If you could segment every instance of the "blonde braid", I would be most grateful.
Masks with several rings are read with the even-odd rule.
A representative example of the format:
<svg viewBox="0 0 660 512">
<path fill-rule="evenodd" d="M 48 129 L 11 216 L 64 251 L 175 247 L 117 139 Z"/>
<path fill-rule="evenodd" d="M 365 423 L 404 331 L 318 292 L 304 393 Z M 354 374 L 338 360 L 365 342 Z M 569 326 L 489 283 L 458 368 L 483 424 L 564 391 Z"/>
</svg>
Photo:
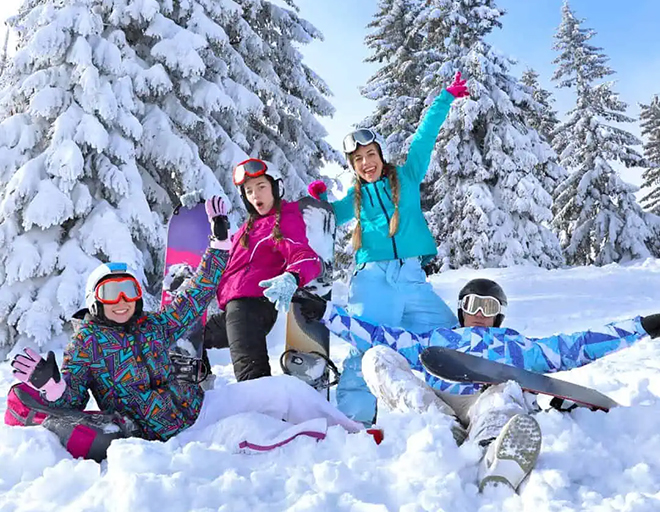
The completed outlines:
<svg viewBox="0 0 660 512">
<path fill-rule="evenodd" d="M 390 164 L 386 164 L 386 168 L 389 182 L 392 193 L 392 201 L 394 205 L 394 212 L 389 224 L 389 237 L 393 237 L 398 230 L 400 217 L 399 209 L 400 189 L 400 185 L 397 174 L 396 167 Z"/>
<path fill-rule="evenodd" d="M 249 234 L 257 217 L 257 214 L 250 213 L 248 219 L 246 228 L 240 240 L 240 244 L 242 247 L 247 249 L 249 246 Z"/>
<path fill-rule="evenodd" d="M 362 230 L 360 214 L 361 210 L 362 195 L 361 188 L 361 182 L 358 176 L 356 174 L 356 179 L 354 185 L 354 207 L 355 215 L 357 222 L 352 235 L 352 244 L 355 251 L 359 250 L 362 245 Z"/>
</svg>

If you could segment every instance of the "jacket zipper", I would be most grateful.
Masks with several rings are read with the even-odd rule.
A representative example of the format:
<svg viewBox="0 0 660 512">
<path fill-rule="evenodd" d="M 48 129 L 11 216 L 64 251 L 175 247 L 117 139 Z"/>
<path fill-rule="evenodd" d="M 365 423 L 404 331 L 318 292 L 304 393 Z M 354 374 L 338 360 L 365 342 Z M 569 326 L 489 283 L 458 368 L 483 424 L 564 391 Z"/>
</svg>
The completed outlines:
<svg viewBox="0 0 660 512">
<path fill-rule="evenodd" d="M 390 218 L 387 212 L 383 203 L 380 195 L 378 191 L 377 184 L 374 184 L 375 191 L 380 205 L 386 218 L 388 226 L 390 222 Z M 391 238 L 394 256 L 394 259 L 399 259 L 394 235 Z"/>
</svg>

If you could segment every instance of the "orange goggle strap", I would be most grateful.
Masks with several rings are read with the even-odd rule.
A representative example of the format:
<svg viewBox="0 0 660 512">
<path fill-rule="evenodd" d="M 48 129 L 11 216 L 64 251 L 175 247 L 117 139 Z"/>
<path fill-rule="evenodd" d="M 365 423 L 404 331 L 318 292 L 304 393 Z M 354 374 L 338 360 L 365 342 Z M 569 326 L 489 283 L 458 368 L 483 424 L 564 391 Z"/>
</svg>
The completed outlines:
<svg viewBox="0 0 660 512">
<path fill-rule="evenodd" d="M 234 168 L 233 177 L 233 181 L 236 186 L 239 186 L 243 184 L 247 178 L 254 178 L 266 174 L 268 168 L 265 162 L 259 159 L 251 158 L 240 163 Z"/>
<path fill-rule="evenodd" d="M 117 304 L 122 297 L 127 302 L 136 302 L 142 298 L 142 291 L 139 283 L 135 278 L 128 276 L 117 277 L 105 279 L 96 286 L 95 293 L 95 299 L 104 304 Z"/>
</svg>

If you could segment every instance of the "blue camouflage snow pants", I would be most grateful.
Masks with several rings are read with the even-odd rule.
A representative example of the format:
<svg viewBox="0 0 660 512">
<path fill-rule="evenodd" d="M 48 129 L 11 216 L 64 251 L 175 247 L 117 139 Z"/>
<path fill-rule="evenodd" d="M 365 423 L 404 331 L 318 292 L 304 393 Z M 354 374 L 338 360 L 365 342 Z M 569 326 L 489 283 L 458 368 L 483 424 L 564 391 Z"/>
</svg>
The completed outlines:
<svg viewBox="0 0 660 512">
<path fill-rule="evenodd" d="M 351 280 L 347 310 L 352 316 L 359 316 L 374 324 L 400 327 L 415 332 L 422 333 L 438 327 L 453 328 L 458 322 L 457 317 L 447 305 L 433 290 L 421 266 L 419 258 L 366 263 L 358 266 Z M 353 347 L 343 366 L 343 370 L 337 389 L 337 400 L 338 408 L 351 419 L 370 425 L 376 419 L 376 399 L 370 392 L 362 376 L 361 362 L 363 354 Z"/>
</svg>

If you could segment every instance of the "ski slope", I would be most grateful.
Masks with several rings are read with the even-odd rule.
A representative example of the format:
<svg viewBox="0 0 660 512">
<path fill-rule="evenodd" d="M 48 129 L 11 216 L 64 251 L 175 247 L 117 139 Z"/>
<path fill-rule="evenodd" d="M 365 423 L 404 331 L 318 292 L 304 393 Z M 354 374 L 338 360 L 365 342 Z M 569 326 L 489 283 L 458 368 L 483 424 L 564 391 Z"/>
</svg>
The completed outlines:
<svg viewBox="0 0 660 512">
<path fill-rule="evenodd" d="M 41 429 L 0 426 L 0 511 L 34 511 L 284 511 L 417 512 L 442 510 L 452 512 L 541 511 L 650 512 L 660 510 L 660 340 L 645 340 L 633 347 L 576 370 L 558 375 L 562 378 L 599 389 L 623 405 L 607 414 L 581 409 L 570 413 L 546 412 L 537 415 L 544 437 L 538 465 L 517 495 L 500 488 L 478 493 L 476 483 L 477 448 L 468 444 L 459 448 L 433 413 L 419 415 L 381 412 L 378 424 L 385 429 L 385 441 L 378 447 L 366 434 L 347 434 L 338 427 L 331 428 L 324 442 L 302 437 L 273 452 L 256 455 L 238 454 L 237 442 L 251 433 L 269 428 L 273 420 L 256 414 L 234 416 L 200 432 L 195 441 L 183 445 L 176 438 L 166 443 L 126 440 L 113 443 L 103 464 L 72 459 L 51 434 Z M 506 324 L 533 336 L 587 329 L 609 321 L 660 312 L 660 259 L 623 266 L 615 265 L 550 271 L 526 267 L 482 271 L 456 270 L 431 278 L 438 292 L 453 306 L 455 296 L 466 280 L 476 276 L 493 278 L 502 284 L 510 299 Z M 213 351 L 211 355 L 218 384 L 234 380 L 227 351 Z M 279 321 L 270 337 L 271 364 L 280 373 L 277 360 L 282 349 L 283 322 Z M 6 392 L 13 381 L 8 361 L 0 363 L 0 414 L 4 416 Z M 348 350 L 348 344 L 333 340 L 333 358 L 338 361 Z M 345 296 L 346 285 L 336 284 L 335 296 Z"/>
</svg>

